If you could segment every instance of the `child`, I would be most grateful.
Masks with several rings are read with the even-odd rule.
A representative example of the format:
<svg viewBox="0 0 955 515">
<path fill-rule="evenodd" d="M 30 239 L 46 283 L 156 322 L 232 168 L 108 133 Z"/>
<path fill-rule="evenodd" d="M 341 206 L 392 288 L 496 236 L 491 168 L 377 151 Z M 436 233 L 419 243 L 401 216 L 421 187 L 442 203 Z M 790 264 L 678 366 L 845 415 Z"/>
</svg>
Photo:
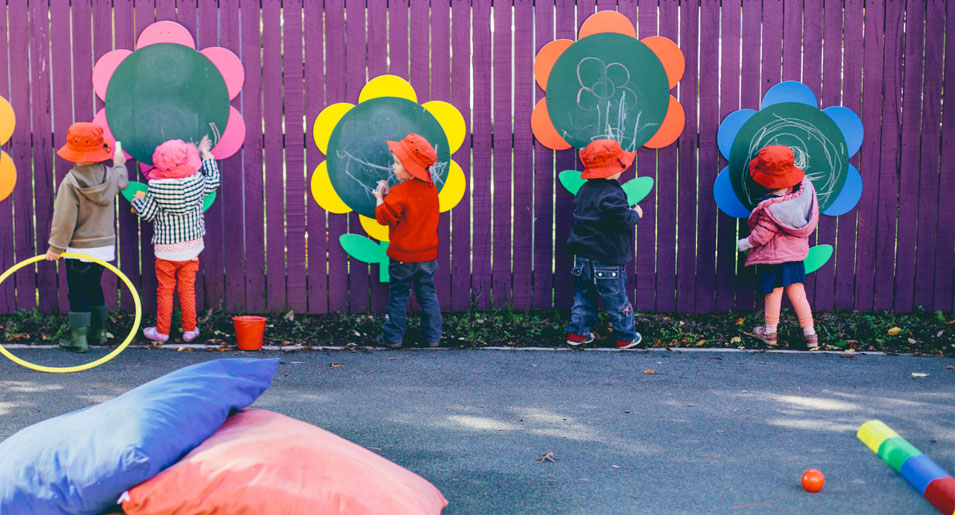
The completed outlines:
<svg viewBox="0 0 955 515">
<path fill-rule="evenodd" d="M 388 316 L 377 339 L 394 348 L 400 347 L 406 328 L 406 310 L 411 287 L 415 289 L 417 299 L 422 308 L 422 324 L 428 346 L 438 347 L 442 333 L 442 318 L 434 284 L 434 276 L 437 270 L 439 203 L 437 189 L 432 180 L 429 167 L 437 161 L 436 151 L 424 137 L 411 132 L 402 141 L 386 141 L 394 161 L 392 168 L 400 183 L 391 188 L 386 181 L 380 181 L 373 194 L 377 200 L 376 221 L 389 227 L 390 244 L 386 252 L 390 259 L 389 269 L 390 279 L 387 312 Z"/>
<path fill-rule="evenodd" d="M 765 295 L 765 325 L 754 329 L 757 338 L 768 344 L 776 344 L 782 297 L 784 289 L 794 307 L 808 347 L 818 347 L 818 338 L 815 332 L 811 309 L 804 290 L 805 270 L 803 261 L 809 253 L 809 237 L 816 228 L 819 214 L 814 187 L 803 171 L 794 165 L 794 154 L 790 148 L 782 145 L 770 145 L 760 150 L 757 157 L 750 162 L 750 176 L 757 183 L 770 191 L 751 213 L 748 220 L 750 235 L 738 241 L 737 246 L 740 251 L 750 250 L 745 265 L 757 265 L 760 292 Z"/>
<path fill-rule="evenodd" d="M 643 215 L 640 206 L 629 207 L 626 194 L 617 180 L 632 161 L 614 139 L 600 139 L 589 143 L 579 154 L 585 168 L 580 177 L 588 181 L 580 188 L 573 201 L 573 223 L 567 243 L 569 252 L 575 255 L 575 264 L 571 274 L 575 276 L 575 298 L 570 322 L 566 327 L 568 345 L 577 346 L 593 342 L 596 336 L 590 331 L 597 320 L 598 297 L 602 300 L 611 318 L 617 348 L 628 349 L 637 346 L 642 340 L 642 335 L 635 331 L 635 321 L 632 305 L 628 298 L 626 276 L 624 267 L 633 257 L 633 235 L 631 231 Z"/>
<path fill-rule="evenodd" d="M 182 317 L 183 341 L 190 342 L 198 337 L 195 297 L 195 278 L 199 263 L 198 255 L 205 249 L 203 239 L 205 232 L 203 213 L 203 199 L 219 186 L 220 178 L 216 163 L 210 151 L 211 142 L 205 135 L 197 146 L 180 140 L 169 140 L 158 146 L 153 153 L 154 168 L 150 173 L 149 187 L 144 198 L 135 198 L 132 203 L 135 213 L 144 220 L 154 222 L 155 233 L 152 239 L 155 257 L 155 269 L 158 282 L 157 293 L 157 326 L 144 328 L 143 334 L 149 340 L 160 343 L 168 342 L 170 332 L 174 290 L 178 288 Z"/>
<path fill-rule="evenodd" d="M 115 153 L 110 143 L 104 141 L 102 128 L 92 123 L 74 123 L 68 128 L 66 144 L 56 151 L 60 157 L 75 163 L 57 188 L 49 244 L 46 259 L 50 261 L 57 260 L 64 251 L 87 255 L 107 262 L 115 260 L 115 216 L 114 199 L 119 191 L 128 188 L 128 179 L 125 158 L 117 143 Z M 106 342 L 105 321 L 108 315 L 100 280 L 103 268 L 88 260 L 67 258 L 65 262 L 70 309 L 69 320 L 71 331 L 70 341 L 60 341 L 61 349 L 81 353 L 89 351 L 89 344 L 100 345 Z M 111 157 L 114 161 L 111 167 L 101 163 Z"/>
</svg>

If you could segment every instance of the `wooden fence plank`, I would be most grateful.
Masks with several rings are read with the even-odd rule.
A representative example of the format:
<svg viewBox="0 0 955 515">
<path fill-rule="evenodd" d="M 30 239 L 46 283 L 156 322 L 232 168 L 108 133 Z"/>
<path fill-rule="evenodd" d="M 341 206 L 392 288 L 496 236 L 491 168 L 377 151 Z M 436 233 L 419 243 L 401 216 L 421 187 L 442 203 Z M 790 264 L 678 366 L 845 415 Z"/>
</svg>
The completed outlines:
<svg viewBox="0 0 955 515">
<path fill-rule="evenodd" d="M 925 2 L 909 2 L 906 11 L 904 23 L 905 54 L 903 67 L 904 71 L 902 107 L 902 126 L 898 174 L 899 178 L 899 187 L 895 274 L 895 299 L 894 307 L 896 311 L 908 312 L 913 309 L 913 295 L 916 263 L 915 248 L 917 232 L 917 219 L 922 201 L 919 196 L 919 147 L 922 107 L 923 43 Z"/>
<path fill-rule="evenodd" d="M 346 6 L 346 38 L 345 61 L 346 98 L 348 102 L 357 102 L 360 91 L 365 84 L 366 53 L 365 30 L 365 15 L 363 3 L 349 2 Z M 364 312 L 368 310 L 369 296 L 370 265 L 348 257 L 349 312 Z M 358 213 L 352 212 L 347 215 L 349 233 L 362 234 Z M 425 76 L 425 86 L 421 92 L 427 95 L 427 79 Z M 409 54 L 420 59 L 417 52 L 412 50 Z M 418 37 L 421 31 L 417 31 L 412 37 Z M 427 42 L 427 30 L 423 31 Z M 403 23 L 400 19 L 394 23 Z"/>
<path fill-rule="evenodd" d="M 17 35 L 12 35 L 10 42 L 10 74 L 12 78 L 10 100 L 14 111 L 19 121 L 16 125 L 12 139 L 13 144 L 11 156 L 18 171 L 18 179 L 11 197 L 14 205 L 15 261 L 19 262 L 35 255 L 35 243 L 33 221 L 33 190 L 32 183 L 33 173 L 31 135 L 32 108 L 31 91 L 28 80 L 17 80 L 23 77 L 30 77 L 29 49 L 36 30 L 31 20 L 25 3 L 15 2 L 9 5 L 9 19 L 12 27 L 29 27 L 29 33 L 24 33 L 19 30 Z M 36 308 L 36 267 L 26 267 L 15 274 L 17 310 L 29 310 Z"/>
<path fill-rule="evenodd" d="M 204 249 L 199 258 L 199 274 L 196 281 L 196 306 L 199 314 L 206 308 L 221 308 L 221 302 L 225 295 L 223 264 L 226 253 L 223 241 L 223 222 L 226 202 L 223 193 L 223 186 L 230 182 L 235 183 L 239 177 L 234 168 L 227 168 L 225 163 L 221 161 L 217 163 L 220 169 L 221 184 L 217 193 L 217 200 L 204 214 L 206 234 L 204 238 Z M 219 45 L 219 15 L 228 16 L 231 12 L 224 8 L 218 10 L 216 3 L 204 2 L 199 7 L 193 2 L 180 2 L 177 19 L 195 35 L 198 50 Z M 231 215 L 235 210 L 230 210 Z"/>
<path fill-rule="evenodd" d="M 347 216 L 338 214 L 328 213 L 327 245 L 328 255 L 328 293 L 329 313 L 348 312 L 348 264 L 347 257 L 339 242 L 339 237 L 347 232 Z M 345 70 L 345 54 L 346 50 L 344 16 L 344 11 L 340 3 L 332 2 L 326 5 L 326 69 L 337 70 Z M 347 98 L 344 72 L 326 75 L 326 106 L 340 102 L 357 103 L 357 98 Z M 401 23 L 394 23 L 391 28 L 400 27 Z M 406 50 L 407 45 L 398 45 Z"/>
<path fill-rule="evenodd" d="M 677 277 L 676 273 L 677 253 L 677 206 L 679 181 L 681 176 L 678 166 L 679 151 L 678 142 L 657 151 L 657 179 L 654 188 L 657 192 L 656 207 L 656 235 L 657 239 L 656 274 L 656 310 L 664 312 L 673 312 L 677 310 L 676 299 Z M 659 7 L 659 35 L 670 39 L 676 43 L 681 45 L 679 16 L 681 15 L 677 2 L 664 2 Z M 691 80 L 685 75 L 677 87 L 678 98 L 687 113 L 694 108 L 683 102 L 683 90 L 690 87 Z M 645 9 L 654 10 L 655 1 L 640 0 L 641 13 Z M 691 123 L 687 121 L 683 134 L 695 129 Z M 641 26 L 645 25 L 643 15 L 641 14 Z M 648 227 L 654 227 L 648 222 Z"/>
<path fill-rule="evenodd" d="M 553 307 L 554 272 L 552 266 L 555 244 L 552 234 L 554 219 L 553 205 L 555 177 L 554 164 L 554 151 L 535 141 L 534 164 L 534 198 L 533 213 L 534 221 L 533 304 L 534 309 L 547 309 Z M 545 45 L 554 40 L 553 5 L 537 2 L 534 7 L 535 39 L 534 55 Z M 546 93 L 534 82 L 534 104 L 545 98 Z"/>
<path fill-rule="evenodd" d="M 91 76 L 90 52 L 73 67 L 70 30 L 71 20 L 70 4 L 63 2 L 53 2 L 50 7 L 51 39 L 51 50 L 52 60 L 49 72 L 55 84 L 70 84 L 75 76 L 86 78 Z M 75 92 L 65 87 L 53 87 L 52 110 L 52 149 L 57 149 L 65 143 L 68 128 L 73 121 L 73 110 L 84 113 L 83 121 L 92 120 L 91 85 L 90 80 L 85 80 L 85 85 Z M 53 310 L 62 313 L 68 312 L 67 286 L 64 266 L 55 267 L 47 265 L 55 274 L 58 267 L 59 272 L 54 278 L 55 284 L 49 300 L 54 304 Z M 107 272 L 103 276 L 103 287 L 106 304 L 112 308 L 116 301 L 116 288 L 115 275 Z M 69 162 L 57 156 L 52 155 L 54 171 L 53 185 L 57 188 L 71 167 Z M 89 42 L 87 31 L 77 33 L 77 42 L 84 41 L 89 51 Z M 46 249 L 44 240 L 37 239 L 37 253 L 43 253 Z M 86 23 L 90 23 L 90 18 L 87 14 Z M 106 282 L 112 276 L 111 283 Z"/>
<path fill-rule="evenodd" d="M 152 223 L 139 220 L 139 261 L 142 270 L 141 283 L 142 309 L 147 313 L 154 313 L 156 309 L 156 293 L 158 284 L 155 273 L 155 264 L 154 249 L 151 241 L 154 233 L 154 227 Z M 135 24 L 134 43 L 145 28 L 156 21 L 155 5 L 153 1 L 148 0 L 135 3 L 134 14 Z M 139 170 L 138 163 L 130 162 L 129 167 L 134 170 Z M 94 35 L 94 52 L 98 47 L 96 41 L 98 36 Z M 129 46 L 128 50 L 134 50 L 136 46 Z M 144 182 L 142 175 L 138 174 Z"/>
<path fill-rule="evenodd" d="M 324 30 L 322 5 L 318 2 L 305 2 L 304 8 L 305 70 L 306 147 L 307 169 L 309 180 L 319 165 L 325 158 L 315 143 L 312 130 L 315 121 L 322 109 L 326 106 L 324 87 L 325 82 L 324 63 Z M 326 236 L 327 225 L 325 212 L 308 192 L 307 215 L 308 313 L 328 313 L 328 285 L 329 277 L 326 254 L 328 247 Z"/>
<path fill-rule="evenodd" d="M 862 67 L 864 43 L 863 38 L 863 19 L 862 0 L 847 0 L 844 6 L 843 51 L 844 59 L 843 68 L 844 82 L 842 90 L 842 105 L 861 115 L 862 111 Z M 839 217 L 835 263 L 835 309 L 842 310 L 852 309 L 855 289 L 855 276 L 858 271 L 855 267 L 856 243 L 857 234 L 856 229 L 859 219 L 860 208 L 856 206 L 853 210 Z M 858 152 L 849 162 L 857 168 L 861 170 L 861 156 Z M 871 186 L 864 182 L 863 190 Z"/>
<path fill-rule="evenodd" d="M 940 199 L 947 192 L 955 191 L 955 155 L 955 60 L 955 37 L 945 37 L 944 99 L 943 103 L 941 149 L 941 163 L 939 181 Z M 939 201 L 938 218 L 948 225 L 943 225 L 937 236 L 935 277 L 934 284 L 934 305 L 936 309 L 951 312 L 955 309 L 953 302 L 953 291 L 955 284 L 955 229 L 950 222 L 955 219 L 955 203 Z M 946 2 L 946 35 L 955 34 L 955 2 Z"/>
<path fill-rule="evenodd" d="M 368 5 L 367 59 L 368 73 L 370 79 L 388 73 L 388 49 L 387 45 L 388 37 L 386 17 L 388 13 L 386 0 L 372 0 Z M 371 265 L 371 275 L 369 279 L 371 310 L 378 313 L 384 312 L 386 307 L 389 293 L 388 284 L 379 281 L 378 265 Z M 439 298 L 442 302 L 449 301 L 449 292 L 443 299 L 439 290 Z M 446 279 L 448 274 L 448 270 L 443 270 L 443 274 L 439 274 L 439 278 Z M 442 231 L 449 231 L 449 227 L 444 226 L 446 220 L 442 220 Z M 450 73 L 446 69 L 442 75 L 450 78 Z M 447 62 L 448 56 L 442 60 Z M 434 75 L 439 75 L 436 71 Z M 440 279 L 436 282 L 441 283 Z"/>
<path fill-rule="evenodd" d="M 284 207 L 285 187 L 284 180 L 282 128 L 283 95 L 273 94 L 284 90 L 282 71 L 281 0 L 263 0 L 262 5 L 262 70 L 263 90 L 269 93 L 263 96 L 265 176 L 265 247 L 267 310 L 271 312 L 285 309 L 287 304 L 286 287 L 285 213 Z"/>
<path fill-rule="evenodd" d="M 0 9 L 0 42 L 3 46 L 4 51 L 0 51 L 0 78 L 0 96 L 6 101 L 11 102 L 10 87 L 7 72 L 10 64 L 6 50 L 9 46 L 10 29 L 8 25 L 8 5 L 3 5 Z M 0 241 L 9 242 L 14 241 L 14 215 L 13 211 L 14 197 L 12 195 L 0 201 Z M 15 280 L 7 280 L 0 287 L 0 313 L 8 313 L 16 310 L 15 293 Z M 0 267 L 6 270 L 15 264 L 14 255 L 14 245 L 0 245 Z M 12 157 L 13 153 L 11 144 L 4 142 L 2 150 Z M 25 172 L 21 168 L 18 172 L 18 177 L 22 177 Z M 15 25 L 14 32 L 19 38 L 20 31 Z M 45 252 L 46 248 L 41 245 L 40 249 Z M 18 114 L 14 112 L 15 119 Z"/>
<path fill-rule="evenodd" d="M 842 65 L 842 11 L 841 0 L 806 0 L 805 7 L 805 56 L 803 60 L 803 82 L 813 90 L 819 100 L 819 109 L 840 104 Z M 834 276 L 838 273 L 835 254 L 831 261 L 814 273 L 807 276 L 807 295 L 811 294 L 810 301 L 814 312 L 819 311 L 832 311 L 834 304 Z M 840 243 L 835 239 L 839 219 L 820 214 L 819 224 L 815 235 L 810 238 L 810 243 L 834 245 L 836 252 Z M 818 23 L 819 18 L 823 20 L 822 24 Z"/>
<path fill-rule="evenodd" d="M 918 178 L 919 182 L 917 229 L 917 246 L 916 251 L 914 305 L 930 310 L 934 308 L 934 290 L 924 286 L 934 283 L 937 231 L 953 230 L 951 224 L 943 222 L 943 227 L 939 227 L 937 215 L 940 199 L 939 183 L 940 131 L 940 102 L 942 79 L 942 38 L 938 36 L 944 33 L 944 1 L 931 0 L 926 4 L 925 23 L 924 73 L 923 78 L 922 107 L 921 150 Z M 941 202 L 949 203 L 950 195 L 943 193 Z"/>
<path fill-rule="evenodd" d="M 244 118 L 252 122 L 247 124 L 246 138 L 242 150 L 245 199 L 244 204 L 246 224 L 243 244 L 246 261 L 245 272 L 245 298 L 242 310 L 258 314 L 266 310 L 265 297 L 265 276 L 264 229 L 262 223 L 265 215 L 263 207 L 264 188 L 263 171 L 263 135 L 260 122 L 263 114 L 263 63 L 261 55 L 262 49 L 260 42 L 260 4 L 258 0 L 241 0 L 240 7 L 242 14 L 240 18 L 242 38 L 241 57 L 246 75 L 246 81 L 241 93 Z"/>
<path fill-rule="evenodd" d="M 511 304 L 514 308 L 523 310 L 531 308 L 533 292 L 532 286 L 533 220 L 533 137 L 530 126 L 531 113 L 534 107 L 533 93 L 536 88 L 533 75 L 534 44 L 532 31 L 517 29 L 514 35 L 514 60 L 513 151 L 513 168 L 511 179 L 513 186 L 513 228 L 512 235 L 513 291 Z M 533 0 L 516 0 L 514 11 L 514 27 L 530 27 L 534 25 Z"/>
<path fill-rule="evenodd" d="M 759 0 L 743 0 L 741 22 L 741 49 L 740 108 L 756 110 L 760 108 L 762 84 L 760 77 L 761 35 L 761 5 Z M 756 304 L 755 267 L 745 267 L 745 254 L 736 254 L 736 310 L 753 310 Z M 737 220 L 737 238 L 744 237 L 749 234 L 747 218 Z"/>
<path fill-rule="evenodd" d="M 473 48 L 472 61 L 473 85 L 473 129 L 472 209 L 474 221 L 472 231 L 472 298 L 476 307 L 485 309 L 491 307 L 491 230 L 492 224 L 491 213 L 491 155 L 492 151 L 491 128 L 491 91 L 492 85 L 491 52 L 491 9 L 490 0 L 473 0 L 472 5 Z"/>
<path fill-rule="evenodd" d="M 895 253 L 899 179 L 899 164 L 900 116 L 901 100 L 898 95 L 884 94 L 882 109 L 882 151 L 879 169 L 879 204 L 875 269 L 875 283 L 874 308 L 878 310 L 892 309 L 894 299 Z M 886 3 L 883 60 L 883 86 L 885 92 L 897 91 L 902 84 L 902 57 L 899 53 L 903 47 L 904 39 L 903 24 L 904 2 Z"/>
<path fill-rule="evenodd" d="M 699 1 L 682 2 L 680 12 L 680 45 L 683 50 L 686 61 L 686 70 L 681 83 L 679 100 L 685 107 L 686 125 L 678 141 L 679 158 L 677 232 L 677 311 L 685 313 L 695 311 L 696 252 L 697 246 L 696 237 L 697 185 L 698 179 L 697 166 L 698 116 L 697 118 L 698 56 L 696 50 L 698 42 Z"/>
<path fill-rule="evenodd" d="M 287 0 L 283 5 L 284 36 L 283 49 L 284 125 L 284 139 L 286 179 L 286 202 L 287 294 L 287 308 L 296 312 L 304 312 L 307 307 L 306 290 L 305 219 L 306 193 L 304 151 L 307 140 L 303 122 L 304 112 L 302 0 Z"/>
<path fill-rule="evenodd" d="M 511 282 L 511 268 L 512 264 L 511 245 L 512 207 L 516 207 L 511 199 L 512 183 L 512 152 L 514 148 L 514 141 L 512 131 L 512 114 L 511 87 L 514 80 L 511 58 L 512 47 L 510 29 L 512 20 L 510 2 L 502 3 L 498 2 L 492 10 L 494 27 L 493 40 L 493 122 L 492 145 L 493 149 L 492 206 L 493 225 L 492 264 L 492 280 L 493 304 L 495 308 L 503 308 L 512 301 Z"/>
<path fill-rule="evenodd" d="M 555 307 L 562 309 L 567 309 L 571 307 L 573 302 L 573 281 L 570 273 L 572 265 L 572 256 L 568 253 L 566 244 L 572 222 L 572 206 L 573 196 L 562 187 L 556 186 L 555 201 L 554 272 L 554 291 Z M 576 40 L 577 32 L 576 13 L 572 2 L 557 2 L 555 16 L 555 38 L 564 39 Z M 556 172 L 567 170 L 580 169 L 576 151 L 572 149 L 556 151 L 555 164 Z"/>
<path fill-rule="evenodd" d="M 223 279 L 213 278 L 211 283 L 207 275 L 207 307 L 211 309 L 223 309 L 233 313 L 238 312 L 245 303 L 245 252 L 235 250 L 243 249 L 242 245 L 232 246 L 233 238 L 244 236 L 246 229 L 246 220 L 233 206 L 244 206 L 244 183 L 246 175 L 242 150 L 219 163 L 223 178 L 219 193 L 222 197 L 218 207 L 213 206 L 213 210 L 221 210 L 223 214 L 219 218 L 219 227 L 215 225 L 217 218 L 207 216 L 207 230 L 211 229 L 217 235 L 209 238 L 212 249 L 222 249 L 224 258 L 221 262 L 224 269 L 216 269 L 216 273 L 224 275 Z M 238 56 L 242 54 L 241 24 L 239 14 L 239 0 L 221 0 L 219 46 L 228 49 Z M 242 111 L 242 94 L 231 101 L 232 107 Z M 243 119 L 248 133 L 250 126 L 257 123 L 243 114 Z M 245 69 L 246 76 L 257 71 Z M 211 261 L 207 271 L 215 266 L 215 262 Z M 249 83 L 248 78 L 243 86 L 243 92 Z M 219 244 L 215 242 L 215 237 L 219 237 Z M 226 241 L 230 243 L 226 250 Z"/>
<path fill-rule="evenodd" d="M 625 268 L 629 290 L 633 295 L 633 306 L 636 311 L 652 311 L 655 298 L 653 279 L 655 260 L 654 242 L 655 238 L 655 200 L 657 191 L 656 186 L 641 203 L 644 214 L 635 230 L 634 258 Z M 618 6 L 618 11 L 625 15 L 636 29 L 638 38 L 656 35 L 656 15 L 655 8 L 652 13 L 649 8 L 642 11 L 638 9 L 637 0 L 622 0 Z M 656 180 L 656 150 L 642 147 L 637 149 L 637 155 L 634 165 L 634 176 L 648 176 Z M 639 22 L 639 17 L 641 13 L 648 20 L 643 26 Z M 629 170 L 624 173 L 629 177 Z"/>
<path fill-rule="evenodd" d="M 698 143 L 697 234 L 697 248 L 695 294 L 695 312 L 708 313 L 715 309 L 716 279 L 716 249 L 717 209 L 712 192 L 715 179 L 720 170 L 716 138 L 719 126 L 720 68 L 718 59 L 706 52 L 701 52 L 697 59 L 699 66 L 699 114 Z M 720 0 L 703 0 L 701 5 L 699 38 L 700 42 L 719 40 L 720 28 Z M 698 45 L 692 45 L 692 49 L 696 49 Z"/>
<path fill-rule="evenodd" d="M 721 15 L 721 49 L 719 107 L 719 123 L 727 116 L 740 108 L 739 99 L 740 85 L 741 15 L 742 5 L 740 0 L 724 0 Z M 735 245 L 737 238 L 737 220 L 717 210 L 717 239 L 716 292 L 715 310 L 721 312 L 730 310 L 734 307 L 735 285 L 735 265 L 738 254 Z M 728 165 L 728 161 L 718 154 L 717 174 Z M 711 183 L 708 188 L 701 191 L 701 195 L 713 196 Z"/>
<path fill-rule="evenodd" d="M 474 126 L 471 116 L 470 102 L 471 88 L 471 61 L 473 57 L 470 50 L 471 38 L 471 14 L 468 0 L 452 0 L 452 51 L 454 56 L 451 73 L 451 103 L 460 110 L 467 124 L 467 135 L 461 147 L 454 155 L 454 159 L 462 168 L 468 185 L 461 203 L 451 211 L 451 221 L 448 225 L 453 225 L 457 230 L 451 232 L 452 259 L 451 270 L 451 309 L 455 311 L 465 311 L 471 306 L 471 217 L 470 213 L 473 189 L 471 159 L 472 137 Z"/>
</svg>

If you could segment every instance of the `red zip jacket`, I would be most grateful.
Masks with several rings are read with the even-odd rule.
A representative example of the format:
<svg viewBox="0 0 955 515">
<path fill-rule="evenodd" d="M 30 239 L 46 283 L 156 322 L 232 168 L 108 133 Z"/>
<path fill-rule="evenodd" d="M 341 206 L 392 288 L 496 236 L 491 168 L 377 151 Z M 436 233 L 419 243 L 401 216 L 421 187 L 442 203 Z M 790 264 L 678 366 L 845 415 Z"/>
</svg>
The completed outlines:
<svg viewBox="0 0 955 515">
<path fill-rule="evenodd" d="M 410 178 L 394 186 L 386 196 L 382 204 L 377 206 L 375 213 L 377 222 L 389 227 L 390 244 L 386 253 L 390 258 L 400 262 L 423 262 L 437 259 L 438 240 L 439 204 L 437 188 L 432 183 Z"/>
</svg>

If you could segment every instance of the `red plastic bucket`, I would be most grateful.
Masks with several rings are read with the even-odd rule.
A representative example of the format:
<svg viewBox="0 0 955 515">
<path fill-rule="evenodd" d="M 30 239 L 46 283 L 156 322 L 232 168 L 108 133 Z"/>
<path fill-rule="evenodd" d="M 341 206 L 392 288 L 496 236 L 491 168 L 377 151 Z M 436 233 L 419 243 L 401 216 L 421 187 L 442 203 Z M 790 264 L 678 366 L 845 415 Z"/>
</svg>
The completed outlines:
<svg viewBox="0 0 955 515">
<path fill-rule="evenodd" d="M 238 349 L 248 351 L 260 350 L 262 346 L 264 335 L 265 325 L 267 318 L 259 316 L 235 316 L 233 319 Z"/>
</svg>

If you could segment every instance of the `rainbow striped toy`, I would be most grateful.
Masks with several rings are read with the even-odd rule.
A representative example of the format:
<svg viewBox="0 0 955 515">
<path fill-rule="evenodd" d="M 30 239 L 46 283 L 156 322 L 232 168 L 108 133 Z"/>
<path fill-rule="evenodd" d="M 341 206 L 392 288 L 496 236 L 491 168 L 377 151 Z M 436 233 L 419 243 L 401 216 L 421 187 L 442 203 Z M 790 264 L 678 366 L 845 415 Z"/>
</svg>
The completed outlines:
<svg viewBox="0 0 955 515">
<path fill-rule="evenodd" d="M 955 515 L 955 479 L 942 468 L 879 420 L 872 420 L 862 424 L 857 433 L 857 437 L 874 452 L 878 454 L 889 466 L 899 473 L 936 508 L 945 515 Z"/>
</svg>

